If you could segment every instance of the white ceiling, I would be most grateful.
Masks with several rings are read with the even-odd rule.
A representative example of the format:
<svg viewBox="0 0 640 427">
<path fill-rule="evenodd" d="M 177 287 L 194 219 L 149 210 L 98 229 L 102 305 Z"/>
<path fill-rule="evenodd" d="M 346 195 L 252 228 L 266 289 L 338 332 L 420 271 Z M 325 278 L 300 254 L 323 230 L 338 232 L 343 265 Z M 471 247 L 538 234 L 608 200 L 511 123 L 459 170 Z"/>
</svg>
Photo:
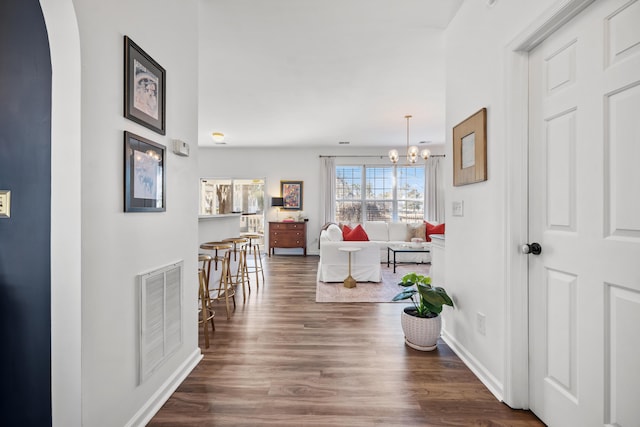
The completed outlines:
<svg viewBox="0 0 640 427">
<path fill-rule="evenodd" d="M 350 147 L 379 147 L 402 146 L 406 145 L 406 114 L 411 114 L 410 142 L 444 143 L 445 84 L 443 31 L 464 0 L 202 0 L 200 8 L 199 146 L 215 146 L 210 133 L 219 131 L 225 134 L 226 147 L 296 146 L 300 147 L 337 146 L 339 141 L 350 141 Z"/>
</svg>

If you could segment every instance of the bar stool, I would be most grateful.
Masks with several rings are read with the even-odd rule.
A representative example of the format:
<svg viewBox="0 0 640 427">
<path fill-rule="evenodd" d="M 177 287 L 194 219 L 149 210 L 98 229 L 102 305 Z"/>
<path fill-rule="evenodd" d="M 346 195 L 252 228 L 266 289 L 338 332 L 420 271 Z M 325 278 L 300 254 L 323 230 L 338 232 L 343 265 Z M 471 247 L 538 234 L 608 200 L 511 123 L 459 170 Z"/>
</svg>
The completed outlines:
<svg viewBox="0 0 640 427">
<path fill-rule="evenodd" d="M 250 234 L 246 233 L 241 236 L 248 239 L 248 252 L 250 255 L 253 254 L 254 261 L 253 265 L 248 265 L 247 267 L 249 273 L 255 273 L 256 279 L 256 286 L 259 286 L 259 277 L 258 273 L 261 273 L 263 282 L 264 284 L 264 273 L 263 268 L 262 259 L 259 247 L 259 240 L 264 236 L 260 234 Z"/>
<path fill-rule="evenodd" d="M 228 250 L 232 245 L 227 242 L 219 242 L 213 241 L 211 242 L 207 242 L 200 245 L 200 249 L 210 251 L 214 251 L 215 253 L 212 260 L 214 264 L 214 270 L 218 271 L 217 270 L 219 260 L 220 262 L 224 256 L 220 257 L 218 251 L 221 250 Z"/>
<path fill-rule="evenodd" d="M 205 347 L 209 349 L 209 340 L 208 321 L 211 321 L 212 331 L 215 331 L 215 326 L 214 319 L 215 313 L 210 304 L 209 293 L 206 284 L 206 280 L 207 276 L 205 270 L 201 268 L 198 269 L 199 283 L 199 310 L 201 319 L 197 322 L 203 325 L 203 330 L 205 342 Z"/>
<path fill-rule="evenodd" d="M 231 319 L 231 311 L 229 307 L 229 297 L 233 302 L 233 308 L 236 309 L 236 293 L 231 283 L 231 276 L 230 259 L 232 246 L 230 243 L 218 242 L 207 242 L 199 246 L 202 249 L 215 251 L 215 256 L 205 255 L 200 256 L 209 258 L 208 267 L 206 269 L 203 261 L 203 269 L 208 270 L 207 281 L 210 301 L 219 301 L 224 298 L 225 305 L 227 310 L 227 319 Z M 222 264 L 220 270 L 220 276 L 217 287 L 211 288 L 211 261 L 215 261 L 214 269 L 217 269 L 217 263 L 219 260 Z M 225 251 L 223 255 L 219 255 L 219 251 Z"/>
<path fill-rule="evenodd" d="M 233 243 L 234 260 L 237 260 L 237 268 L 234 274 L 230 274 L 232 286 L 236 287 L 242 283 L 243 295 L 243 302 L 246 302 L 246 295 L 245 282 L 249 292 L 251 291 L 248 270 L 246 260 L 247 245 L 248 239 L 243 237 L 231 238 L 223 239 L 222 242 Z"/>
<path fill-rule="evenodd" d="M 209 282 L 211 266 L 211 262 L 213 258 L 209 255 L 200 253 L 198 256 L 198 262 L 201 263 L 199 270 L 202 270 L 205 277 L 204 279 L 208 285 Z"/>
</svg>

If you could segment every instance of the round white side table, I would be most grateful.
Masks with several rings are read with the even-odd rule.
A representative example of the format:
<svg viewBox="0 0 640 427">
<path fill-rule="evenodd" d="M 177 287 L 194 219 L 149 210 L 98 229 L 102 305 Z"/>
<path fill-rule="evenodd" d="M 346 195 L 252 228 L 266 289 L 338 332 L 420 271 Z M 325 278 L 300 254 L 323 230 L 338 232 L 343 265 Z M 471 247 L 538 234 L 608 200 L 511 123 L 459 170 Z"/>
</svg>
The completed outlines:
<svg viewBox="0 0 640 427">
<path fill-rule="evenodd" d="M 356 280 L 352 277 L 351 272 L 351 254 L 362 249 L 358 247 L 339 247 L 338 250 L 344 252 L 348 252 L 348 277 L 344 281 L 344 287 L 348 288 L 352 288 L 356 287 Z"/>
</svg>

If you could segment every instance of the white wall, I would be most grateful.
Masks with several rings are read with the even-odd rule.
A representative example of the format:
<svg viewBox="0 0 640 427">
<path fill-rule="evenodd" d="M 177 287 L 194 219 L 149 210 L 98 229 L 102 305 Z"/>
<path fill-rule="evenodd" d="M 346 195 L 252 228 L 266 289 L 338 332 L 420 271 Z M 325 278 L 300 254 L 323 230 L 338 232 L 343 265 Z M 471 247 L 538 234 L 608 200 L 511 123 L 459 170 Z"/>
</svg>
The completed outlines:
<svg viewBox="0 0 640 427">
<path fill-rule="evenodd" d="M 166 213 L 123 213 L 123 131 L 127 130 L 169 147 L 172 138 L 179 138 L 196 146 L 197 130 L 197 0 L 116 0 L 105 2 L 74 0 L 80 34 L 82 73 L 81 185 L 82 233 L 82 422 L 88 426 L 121 426 L 134 419 L 139 411 L 155 399 L 155 395 L 198 350 L 196 317 L 197 259 L 197 148 L 191 158 L 179 157 L 166 150 Z M 138 385 L 138 304 L 136 275 L 184 259 L 184 344 L 175 355 L 142 385 Z M 167 70 L 167 136 L 162 136 L 123 117 L 123 35 L 129 36 Z"/>
<path fill-rule="evenodd" d="M 488 113 L 487 129 L 488 139 L 487 148 L 488 178 L 486 182 L 458 187 L 452 185 L 452 155 L 447 156 L 445 175 L 447 184 L 446 197 L 446 287 L 456 302 L 456 310 L 447 310 L 445 336 L 469 362 L 487 385 L 500 397 L 504 386 L 505 348 L 504 332 L 505 322 L 505 219 L 506 199 L 505 152 L 509 143 L 506 139 L 505 102 L 507 98 L 505 76 L 507 45 L 537 16 L 553 4 L 555 0 L 528 1 L 524 0 L 498 1 L 490 8 L 485 1 L 466 0 L 446 31 L 446 123 L 447 135 L 446 152 L 452 153 L 452 127 L 483 107 L 487 107 Z M 452 201 L 464 201 L 464 217 L 451 217 Z M 486 315 L 486 336 L 477 333 L 477 312 Z"/>
<path fill-rule="evenodd" d="M 245 179 L 258 178 L 265 178 L 265 191 L 267 200 L 280 195 L 280 180 L 303 180 L 303 211 L 309 219 L 307 226 L 307 254 L 318 254 L 318 238 L 321 226 L 320 187 L 320 155 L 335 156 L 357 156 L 364 155 L 381 156 L 381 158 L 340 157 L 336 159 L 336 164 L 389 164 L 386 148 L 356 148 L 348 147 L 334 148 L 268 148 L 239 149 L 215 147 L 217 148 L 201 148 L 199 154 L 199 169 L 200 177 Z M 228 235 L 228 219 L 223 221 L 217 220 L 201 221 L 200 241 L 210 240 L 210 236 Z M 267 208 L 266 220 L 277 221 L 276 208 Z M 444 147 L 436 145 L 429 147 L 434 155 L 441 153 Z M 280 213 L 280 219 L 284 218 L 285 213 Z"/>
<path fill-rule="evenodd" d="M 51 344 L 52 422 L 53 426 L 75 426 L 81 424 L 81 268 L 80 261 L 81 257 L 81 155 L 81 121 L 80 77 L 81 73 L 79 32 L 72 0 L 40 0 L 47 27 L 52 63 L 52 116 L 51 151 L 52 155 L 51 200 L 51 308 L 52 340 Z"/>
</svg>

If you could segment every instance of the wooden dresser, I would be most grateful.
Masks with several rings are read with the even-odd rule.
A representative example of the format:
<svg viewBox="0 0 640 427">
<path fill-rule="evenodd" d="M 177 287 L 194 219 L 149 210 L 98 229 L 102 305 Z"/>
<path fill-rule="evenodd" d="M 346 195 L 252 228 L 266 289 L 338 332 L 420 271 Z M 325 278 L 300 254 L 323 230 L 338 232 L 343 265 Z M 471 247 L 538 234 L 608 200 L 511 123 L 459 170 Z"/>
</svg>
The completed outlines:
<svg viewBox="0 0 640 427">
<path fill-rule="evenodd" d="M 302 248 L 304 256 L 306 256 L 306 250 L 307 246 L 306 241 L 306 222 L 269 222 L 269 256 L 275 253 L 274 248 Z"/>
</svg>

